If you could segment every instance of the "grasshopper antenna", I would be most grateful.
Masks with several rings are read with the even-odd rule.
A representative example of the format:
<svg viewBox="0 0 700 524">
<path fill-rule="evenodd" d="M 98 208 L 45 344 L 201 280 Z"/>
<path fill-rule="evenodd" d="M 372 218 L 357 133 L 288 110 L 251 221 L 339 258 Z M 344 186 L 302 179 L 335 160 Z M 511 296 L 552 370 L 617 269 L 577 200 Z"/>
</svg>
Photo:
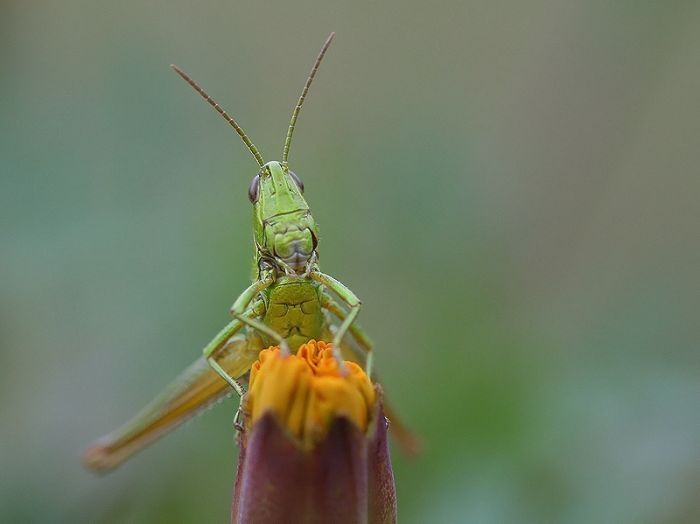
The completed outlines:
<svg viewBox="0 0 700 524">
<path fill-rule="evenodd" d="M 293 111 L 286 138 L 283 151 L 282 161 L 282 165 L 286 167 L 288 163 L 288 158 L 293 134 L 298 116 L 306 96 L 319 67 L 321 62 L 335 35 L 335 33 L 331 32 L 324 44 L 319 54 L 316 59 L 304 86 L 296 106 Z"/>
<path fill-rule="evenodd" d="M 232 126 L 241 138 L 258 163 L 261 168 L 265 164 L 262 156 L 256 147 L 235 120 L 222 109 L 220 105 L 211 98 L 212 97 L 190 77 L 176 65 L 169 66 L 198 93 Z"/>
</svg>

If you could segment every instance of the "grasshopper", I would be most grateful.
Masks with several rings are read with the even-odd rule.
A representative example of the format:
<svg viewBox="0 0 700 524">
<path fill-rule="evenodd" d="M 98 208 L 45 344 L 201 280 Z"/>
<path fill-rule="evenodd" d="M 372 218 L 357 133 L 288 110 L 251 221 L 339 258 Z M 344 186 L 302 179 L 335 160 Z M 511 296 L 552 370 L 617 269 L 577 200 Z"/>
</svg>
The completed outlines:
<svg viewBox="0 0 700 524">
<path fill-rule="evenodd" d="M 344 356 L 363 364 L 369 376 L 372 366 L 372 343 L 356 320 L 362 303 L 349 288 L 334 278 L 320 271 L 318 260 L 318 228 L 304 196 L 304 184 L 288 165 L 289 152 L 297 119 L 309 89 L 335 34 L 331 33 L 318 54 L 292 114 L 285 141 L 281 161 L 265 162 L 259 151 L 236 121 L 178 66 L 171 66 L 177 74 L 205 99 L 234 129 L 258 163 L 259 171 L 253 178 L 247 194 L 253 206 L 254 239 L 253 282 L 237 298 L 229 310 L 233 318 L 205 347 L 202 357 L 185 370 L 178 378 L 129 422 L 114 432 L 98 440 L 85 452 L 84 461 L 89 468 L 100 471 L 112 469 L 144 447 L 231 392 L 231 388 L 241 396 L 245 393 L 244 379 L 261 350 L 271 345 L 278 345 L 283 354 L 289 354 L 311 339 L 332 340 L 335 357 L 344 370 Z M 410 442 L 410 437 L 398 422 L 393 421 L 400 441 Z M 355 340 L 352 344 L 344 337 L 348 333 Z"/>
</svg>

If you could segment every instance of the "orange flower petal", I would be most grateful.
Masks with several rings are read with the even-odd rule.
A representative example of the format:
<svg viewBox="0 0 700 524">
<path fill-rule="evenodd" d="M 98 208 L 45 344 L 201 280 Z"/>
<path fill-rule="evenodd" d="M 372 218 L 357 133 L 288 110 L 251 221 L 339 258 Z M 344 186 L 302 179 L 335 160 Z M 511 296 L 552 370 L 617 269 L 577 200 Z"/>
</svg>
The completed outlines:
<svg viewBox="0 0 700 524">
<path fill-rule="evenodd" d="M 246 403 L 248 425 L 253 425 L 268 412 L 274 414 L 281 424 L 306 447 L 312 447 L 325 437 L 334 418 L 345 417 L 361 430 L 365 432 L 370 418 L 369 414 L 375 399 L 375 392 L 369 378 L 361 367 L 351 362 L 346 362 L 347 375 L 343 375 L 333 355 L 332 345 L 325 342 L 312 340 L 300 347 L 296 355 L 283 357 L 278 348 L 272 347 L 261 351 L 259 358 L 252 367 Z"/>
</svg>

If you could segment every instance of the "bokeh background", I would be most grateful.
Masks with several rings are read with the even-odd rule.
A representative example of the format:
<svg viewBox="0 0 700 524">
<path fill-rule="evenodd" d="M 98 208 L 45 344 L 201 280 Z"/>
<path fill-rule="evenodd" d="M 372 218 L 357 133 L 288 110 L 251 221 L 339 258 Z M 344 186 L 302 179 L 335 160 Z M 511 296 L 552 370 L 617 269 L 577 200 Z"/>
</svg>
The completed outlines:
<svg viewBox="0 0 700 524">
<path fill-rule="evenodd" d="M 361 321 L 377 343 L 376 362 L 393 402 L 424 439 L 425 452 L 413 461 L 393 452 L 402 523 L 700 522 L 700 364 L 699 360 L 700 252 L 700 5 L 696 2 L 459 2 L 250 2 L 7 0 L 0 5 L 0 516 L 2 522 L 226 522 L 237 455 L 231 422 L 237 403 L 231 399 L 153 446 L 113 474 L 99 478 L 80 468 L 81 447 L 124 421 L 192 360 L 227 317 L 228 306 L 248 282 L 251 247 L 250 207 L 245 193 L 256 166 L 232 130 L 167 67 L 174 61 L 200 81 L 239 120 L 268 159 L 278 157 L 291 110 L 319 46 L 332 29 L 338 34 L 302 112 L 291 157 L 321 228 L 322 268 L 349 285 L 365 301 Z"/>
</svg>

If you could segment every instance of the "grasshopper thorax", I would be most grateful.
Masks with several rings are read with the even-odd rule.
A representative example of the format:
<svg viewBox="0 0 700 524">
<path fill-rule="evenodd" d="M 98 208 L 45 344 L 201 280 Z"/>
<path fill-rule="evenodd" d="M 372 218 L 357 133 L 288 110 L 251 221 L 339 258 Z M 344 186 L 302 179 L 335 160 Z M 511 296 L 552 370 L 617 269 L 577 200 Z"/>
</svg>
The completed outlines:
<svg viewBox="0 0 700 524">
<path fill-rule="evenodd" d="M 298 274 L 304 273 L 316 257 L 318 234 L 317 227 L 307 203 L 303 196 L 303 185 L 298 177 L 285 166 L 275 160 L 265 164 L 251 182 L 249 196 L 253 204 L 255 239 L 258 258 L 271 262 L 286 273 L 292 272 Z"/>
</svg>

